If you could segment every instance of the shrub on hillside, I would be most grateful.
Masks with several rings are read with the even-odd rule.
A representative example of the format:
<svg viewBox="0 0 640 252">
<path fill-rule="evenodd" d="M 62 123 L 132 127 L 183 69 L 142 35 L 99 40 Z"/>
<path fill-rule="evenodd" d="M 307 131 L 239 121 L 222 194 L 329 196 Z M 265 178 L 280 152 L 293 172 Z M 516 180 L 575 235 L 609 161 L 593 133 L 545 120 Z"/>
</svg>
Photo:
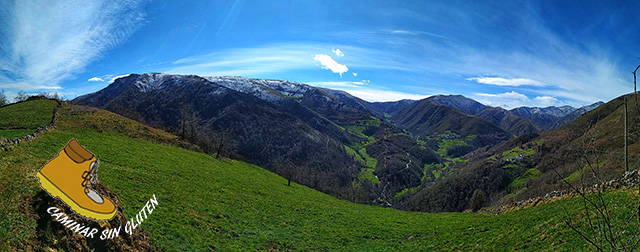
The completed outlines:
<svg viewBox="0 0 640 252">
<path fill-rule="evenodd" d="M 478 189 L 476 189 L 473 194 L 470 200 L 470 207 L 473 212 L 475 212 L 481 209 L 484 203 L 485 199 L 484 193 L 482 190 Z"/>
<path fill-rule="evenodd" d="M 455 146 L 447 149 L 447 156 L 452 158 L 459 157 L 463 156 L 472 151 L 475 149 L 473 146 L 465 145 L 458 145 L 460 146 Z"/>
</svg>

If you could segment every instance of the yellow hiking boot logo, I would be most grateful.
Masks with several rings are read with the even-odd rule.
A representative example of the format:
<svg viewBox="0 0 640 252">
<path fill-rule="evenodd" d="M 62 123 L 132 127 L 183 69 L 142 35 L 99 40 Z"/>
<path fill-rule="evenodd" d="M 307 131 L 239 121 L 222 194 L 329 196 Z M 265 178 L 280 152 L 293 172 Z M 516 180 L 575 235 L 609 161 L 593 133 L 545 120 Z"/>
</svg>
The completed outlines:
<svg viewBox="0 0 640 252">
<path fill-rule="evenodd" d="M 57 155 L 43 166 L 36 174 L 42 188 L 53 197 L 57 197 L 69 206 L 75 212 L 85 217 L 97 220 L 110 220 L 115 216 L 117 209 L 112 201 L 97 193 L 93 188 L 97 181 L 97 169 L 100 161 L 90 152 L 80 145 L 76 139 L 71 139 L 64 148 L 59 151 Z"/>
</svg>

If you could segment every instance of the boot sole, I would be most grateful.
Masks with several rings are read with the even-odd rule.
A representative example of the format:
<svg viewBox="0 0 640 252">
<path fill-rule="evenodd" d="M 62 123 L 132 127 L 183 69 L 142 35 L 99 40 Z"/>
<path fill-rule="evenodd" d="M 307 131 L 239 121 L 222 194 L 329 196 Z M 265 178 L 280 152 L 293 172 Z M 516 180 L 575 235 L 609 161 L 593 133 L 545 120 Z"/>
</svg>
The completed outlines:
<svg viewBox="0 0 640 252">
<path fill-rule="evenodd" d="M 93 219 L 98 220 L 110 220 L 115 216 L 116 212 L 115 207 L 113 212 L 109 213 L 101 213 L 89 210 L 82 207 L 77 204 L 57 187 L 40 172 L 37 172 L 36 177 L 37 177 L 42 188 L 53 197 L 57 197 L 65 203 L 74 211 L 82 216 Z"/>
</svg>

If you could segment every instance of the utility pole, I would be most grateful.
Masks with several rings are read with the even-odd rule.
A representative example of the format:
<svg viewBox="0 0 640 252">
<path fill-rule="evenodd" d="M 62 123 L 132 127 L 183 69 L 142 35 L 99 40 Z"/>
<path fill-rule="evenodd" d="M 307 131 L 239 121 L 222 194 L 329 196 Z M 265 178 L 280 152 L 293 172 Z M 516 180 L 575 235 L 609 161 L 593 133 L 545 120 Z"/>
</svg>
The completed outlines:
<svg viewBox="0 0 640 252">
<path fill-rule="evenodd" d="M 640 66 L 639 64 L 633 72 L 634 78 L 634 95 L 637 95 L 637 91 L 636 84 L 636 73 L 640 67 Z M 635 100 L 636 99 L 637 102 L 637 96 L 636 96 Z M 638 58 L 639 60 L 640 58 L 640 57 Z"/>
<path fill-rule="evenodd" d="M 625 122 L 625 133 L 624 137 L 625 151 L 625 172 L 629 172 L 628 159 L 628 118 L 627 101 L 627 97 L 624 98 L 625 119 L 624 124 Z"/>
<path fill-rule="evenodd" d="M 628 131 L 627 127 L 628 122 L 627 115 L 628 117 L 627 108 L 627 100 L 625 96 L 625 171 L 629 172 L 628 171 Z M 640 63 L 633 72 L 632 71 L 634 78 L 634 91 L 633 95 L 635 100 L 636 111 L 638 108 L 638 100 L 637 88 L 636 83 L 637 85 L 636 78 L 636 74 L 638 70 L 639 68 L 640 70 Z M 638 209 L 640 212 L 640 203 Z M 640 214 L 639 216 L 639 221 L 640 219 Z"/>
</svg>

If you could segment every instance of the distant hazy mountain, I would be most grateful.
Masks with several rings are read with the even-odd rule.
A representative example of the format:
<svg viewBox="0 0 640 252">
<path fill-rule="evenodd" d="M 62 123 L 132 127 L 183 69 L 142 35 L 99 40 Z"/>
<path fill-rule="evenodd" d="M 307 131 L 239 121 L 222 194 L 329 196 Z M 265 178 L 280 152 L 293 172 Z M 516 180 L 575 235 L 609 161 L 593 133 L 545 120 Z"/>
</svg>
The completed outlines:
<svg viewBox="0 0 640 252">
<path fill-rule="evenodd" d="M 541 131 L 541 128 L 529 120 L 519 117 L 504 109 L 499 107 L 494 107 L 486 106 L 472 99 L 459 95 L 438 95 L 427 98 L 438 104 L 450 107 L 465 113 L 483 118 L 505 130 L 517 136 L 533 133 Z"/>
<path fill-rule="evenodd" d="M 472 99 L 465 97 L 461 95 L 436 95 L 428 98 L 427 99 L 431 100 L 438 104 L 450 107 L 460 111 L 471 115 L 475 115 L 486 106 Z"/>
<path fill-rule="evenodd" d="M 415 102 L 415 100 L 404 99 L 399 101 L 387 102 L 373 102 L 367 103 L 367 107 L 375 114 L 379 117 L 383 118 L 387 117 L 397 111 L 406 107 L 411 104 Z"/>
<path fill-rule="evenodd" d="M 553 123 L 548 125 L 545 129 L 554 129 L 569 123 L 575 120 L 583 114 L 592 110 L 604 104 L 604 102 L 600 101 L 590 105 L 581 107 L 562 117 L 558 119 Z"/>
<path fill-rule="evenodd" d="M 549 107 L 540 108 L 538 107 L 521 107 L 510 110 L 513 114 L 532 121 L 543 129 L 547 129 L 550 125 L 554 124 L 557 120 L 574 111 L 576 108 L 569 106 L 563 106 L 559 107 L 551 106 Z"/>
<path fill-rule="evenodd" d="M 543 129 L 537 125 L 530 120 L 515 115 L 509 111 L 505 109 L 498 107 L 492 107 L 486 106 L 481 110 L 476 113 L 476 115 L 485 119 L 499 126 L 503 129 L 515 135 L 520 136 L 522 135 L 540 132 Z"/>
<path fill-rule="evenodd" d="M 430 98 L 427 98 L 416 102 L 392 114 L 390 120 L 399 126 L 418 136 L 424 137 L 439 133 L 444 133 L 448 130 L 464 136 L 471 134 L 477 136 L 478 140 L 477 147 L 486 145 L 495 144 L 509 139 L 511 134 L 502 129 L 498 126 L 482 118 L 464 113 L 448 106 L 438 104 Z"/>
<path fill-rule="evenodd" d="M 441 105 L 444 105 L 468 114 L 479 116 L 492 122 L 509 132 L 518 136 L 542 131 L 542 130 L 555 128 L 575 120 L 578 116 L 604 103 L 598 102 L 591 105 L 576 109 L 570 106 L 557 107 L 553 106 L 543 108 L 535 107 L 521 107 L 510 110 L 506 110 L 502 108 L 486 106 L 472 99 L 459 95 L 438 95 L 427 98 Z"/>
</svg>

